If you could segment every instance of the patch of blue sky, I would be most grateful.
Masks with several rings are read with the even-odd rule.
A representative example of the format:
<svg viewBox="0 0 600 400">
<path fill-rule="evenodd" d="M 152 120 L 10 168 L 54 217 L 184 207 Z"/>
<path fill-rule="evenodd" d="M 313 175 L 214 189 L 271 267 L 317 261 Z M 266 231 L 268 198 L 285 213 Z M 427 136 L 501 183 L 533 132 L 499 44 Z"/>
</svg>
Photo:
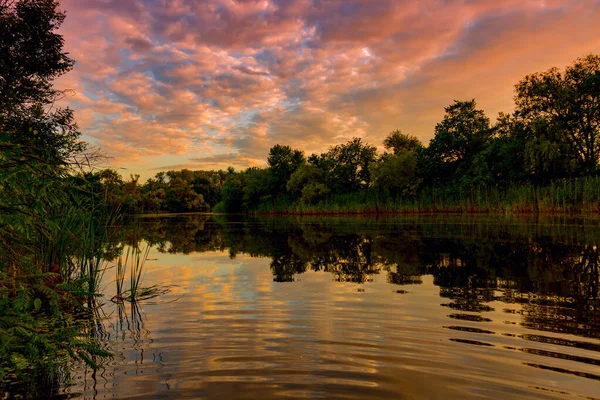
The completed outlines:
<svg viewBox="0 0 600 400">
<path fill-rule="evenodd" d="M 94 147 L 96 146 L 100 146 L 101 145 L 101 141 L 90 132 L 84 131 L 83 133 L 82 131 L 81 139 L 88 143 L 88 145 L 90 145 Z"/>
<path fill-rule="evenodd" d="M 293 78 L 283 86 L 283 90 L 286 95 L 286 99 L 282 102 L 288 102 L 291 107 L 300 105 L 307 95 L 307 91 L 301 87 L 303 82 Z"/>
<path fill-rule="evenodd" d="M 247 56 L 248 55 L 242 54 L 244 53 L 232 52 L 228 52 L 228 56 L 229 56 L 236 59 L 240 59 Z"/>
<path fill-rule="evenodd" d="M 130 50 L 126 48 L 123 48 L 118 51 L 123 58 L 120 64 L 119 65 L 119 69 L 122 70 L 129 70 L 134 69 L 136 65 L 140 64 L 140 59 L 135 59 L 132 57 L 135 53 Z"/>
<path fill-rule="evenodd" d="M 203 132 L 204 133 L 210 138 L 215 138 L 219 136 L 219 131 L 216 129 L 210 126 L 205 124 L 201 124 L 200 126 Z M 205 140 L 205 138 L 201 137 L 197 137 L 193 140 L 196 142 L 200 142 Z"/>
<path fill-rule="evenodd" d="M 217 101 L 215 99 L 209 98 L 203 98 L 199 101 L 202 103 L 210 105 L 212 107 L 217 107 L 218 105 Z"/>
<path fill-rule="evenodd" d="M 286 98 L 278 103 L 278 106 L 280 106 L 284 107 L 287 112 L 292 112 L 300 108 L 302 101 L 300 98 Z"/>
<path fill-rule="evenodd" d="M 93 121 L 95 122 L 94 126 L 102 127 L 104 123 L 105 124 L 109 124 L 117 120 L 122 120 L 123 118 L 121 114 L 117 113 L 105 113 L 101 114 L 97 114 L 92 117 Z"/>
<path fill-rule="evenodd" d="M 260 108 L 255 109 L 245 110 L 237 114 L 236 118 L 235 119 L 238 125 L 241 126 L 249 126 L 254 124 L 259 114 L 260 110 Z"/>
<path fill-rule="evenodd" d="M 270 62 L 275 60 L 274 53 L 272 50 L 268 49 L 263 49 L 253 55 L 253 58 L 257 60 L 258 61 L 265 61 Z"/>
</svg>

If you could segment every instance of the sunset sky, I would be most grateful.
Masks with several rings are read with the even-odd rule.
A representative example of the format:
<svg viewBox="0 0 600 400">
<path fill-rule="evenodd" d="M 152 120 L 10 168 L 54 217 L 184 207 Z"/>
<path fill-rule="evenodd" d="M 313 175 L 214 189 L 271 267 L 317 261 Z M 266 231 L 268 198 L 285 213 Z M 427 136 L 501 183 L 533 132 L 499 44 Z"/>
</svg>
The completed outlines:
<svg viewBox="0 0 600 400">
<path fill-rule="evenodd" d="M 223 169 L 230 165 L 237 169 L 264 165 L 269 148 L 278 143 L 302 149 L 309 155 L 357 136 L 378 147 L 389 132 L 397 128 L 428 142 L 447 105 L 454 101 L 475 99 L 493 121 L 499 111 L 512 111 L 513 85 L 528 73 L 569 65 L 577 57 L 600 52 L 600 0 L 430 0 L 398 1 L 274 0 L 260 1 L 206 0 L 63 0 L 61 8 L 68 13 L 61 31 L 65 38 L 65 48 L 77 62 L 74 71 L 60 78 L 56 86 L 75 90 L 65 103 L 74 108 L 84 139 L 100 147 L 111 158 L 106 162 L 124 175 L 139 174 L 145 179 L 164 169 Z"/>
</svg>

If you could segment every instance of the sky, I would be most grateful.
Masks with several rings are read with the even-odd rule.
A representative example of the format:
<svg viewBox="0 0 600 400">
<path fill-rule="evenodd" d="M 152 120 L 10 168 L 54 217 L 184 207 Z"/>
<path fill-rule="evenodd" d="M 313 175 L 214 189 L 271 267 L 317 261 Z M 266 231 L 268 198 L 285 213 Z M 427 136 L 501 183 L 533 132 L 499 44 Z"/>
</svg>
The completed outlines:
<svg viewBox="0 0 600 400">
<path fill-rule="evenodd" d="M 62 103 L 74 109 L 83 138 L 108 156 L 104 164 L 117 169 L 124 177 L 137 173 L 145 180 L 160 171 L 174 169 L 223 169 L 265 165 L 269 149 L 276 144 L 290 145 L 310 155 L 357 137 L 378 147 L 391 131 L 399 129 L 428 143 L 447 106 L 455 100 L 475 100 L 493 121 L 500 111 L 509 112 L 513 109 L 514 84 L 528 74 L 571 64 L 576 58 L 600 51 L 600 0 L 247 0 L 61 0 L 61 7 L 68 15 L 59 32 L 64 35 L 66 51 L 77 61 L 74 70 L 56 81 L 58 89 L 72 89 Z"/>
</svg>

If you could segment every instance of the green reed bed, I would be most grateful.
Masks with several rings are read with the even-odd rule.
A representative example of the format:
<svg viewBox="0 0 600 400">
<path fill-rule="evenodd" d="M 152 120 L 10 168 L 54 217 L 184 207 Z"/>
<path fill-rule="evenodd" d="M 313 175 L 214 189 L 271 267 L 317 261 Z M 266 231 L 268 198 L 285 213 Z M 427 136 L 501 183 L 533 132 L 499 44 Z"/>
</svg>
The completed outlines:
<svg viewBox="0 0 600 400">
<path fill-rule="evenodd" d="M 368 190 L 356 193 L 329 196 L 316 204 L 304 204 L 300 202 L 290 202 L 278 204 L 262 204 L 256 212 L 270 214 L 362 214 L 403 213 L 479 213 L 512 214 L 546 213 L 551 214 L 596 214 L 600 212 L 600 176 L 572 179 L 563 179 L 554 181 L 546 185 L 536 185 L 528 183 L 503 187 L 496 185 L 482 185 L 475 187 L 454 186 L 428 187 L 422 189 L 413 197 L 397 197 Z"/>
<path fill-rule="evenodd" d="M 101 196 L 92 192 L 85 182 L 76 180 L 64 170 L 51 165 L 21 163 L 2 170 L 0 174 L 0 258 L 0 390 L 13 396 L 42 398 L 58 394 L 61 385 L 69 379 L 69 365 L 74 362 L 84 362 L 94 369 L 99 367 L 98 361 L 110 356 L 90 333 L 94 326 L 93 300 L 99 295 L 98 284 L 103 270 L 102 249 L 109 227 L 118 218 L 112 209 L 105 204 Z"/>
</svg>

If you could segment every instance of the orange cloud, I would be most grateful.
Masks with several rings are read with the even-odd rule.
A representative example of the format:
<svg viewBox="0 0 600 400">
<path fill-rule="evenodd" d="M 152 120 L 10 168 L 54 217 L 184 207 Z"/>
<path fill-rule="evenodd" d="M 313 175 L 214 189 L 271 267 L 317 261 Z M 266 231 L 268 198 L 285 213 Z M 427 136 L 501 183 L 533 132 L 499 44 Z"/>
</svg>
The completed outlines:
<svg viewBox="0 0 600 400">
<path fill-rule="evenodd" d="M 595 0 L 495 1 L 358 1 L 333 2 L 318 0 L 287 1 L 281 0 L 240 1 L 228 0 L 195 1 L 95 0 L 63 0 L 63 8 L 69 13 L 62 29 L 67 49 L 77 61 L 74 72 L 60 79 L 59 86 L 73 88 L 77 93 L 62 100 L 74 109 L 85 137 L 105 150 L 114 166 L 123 166 L 146 177 L 154 174 L 165 158 L 179 160 L 173 164 L 208 168 L 241 167 L 264 164 L 269 148 L 277 143 L 290 144 L 311 154 L 358 135 L 378 146 L 389 131 L 400 128 L 427 141 L 433 135 L 433 128 L 443 115 L 443 108 L 454 100 L 475 98 L 492 119 L 497 112 L 512 110 L 512 87 L 523 75 L 555 66 L 564 67 L 577 57 L 600 50 L 600 4 Z"/>
</svg>

